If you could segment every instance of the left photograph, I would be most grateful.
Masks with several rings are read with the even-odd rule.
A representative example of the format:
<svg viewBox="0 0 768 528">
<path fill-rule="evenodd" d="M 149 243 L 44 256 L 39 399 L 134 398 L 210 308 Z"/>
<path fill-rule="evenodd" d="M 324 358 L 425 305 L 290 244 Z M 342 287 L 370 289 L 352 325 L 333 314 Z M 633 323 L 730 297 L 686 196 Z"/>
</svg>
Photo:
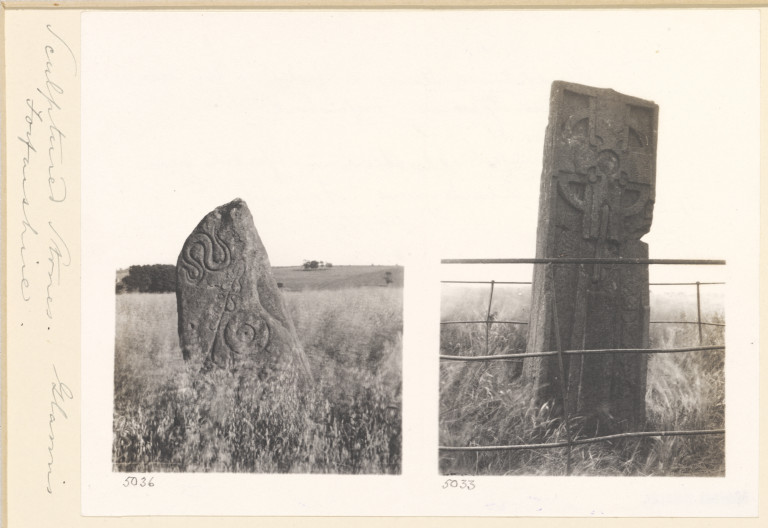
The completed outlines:
<svg viewBox="0 0 768 528">
<path fill-rule="evenodd" d="M 152 472 L 264 474 L 401 474 L 403 278 L 414 251 L 403 235 L 413 229 L 413 183 L 423 171 L 423 147 L 413 137 L 415 109 L 422 102 L 399 63 L 370 61 L 371 53 L 392 39 L 387 32 L 366 42 L 372 52 L 350 47 L 334 13 L 312 16 L 284 12 L 215 15 L 199 13 L 127 15 L 111 27 L 101 15 L 92 17 L 83 45 L 83 151 L 83 203 L 84 233 L 84 321 L 86 428 L 95 432 L 87 461 L 102 478 Z M 180 27 L 177 41 L 148 46 L 151 62 L 135 46 L 148 33 L 163 33 Z"/>
<path fill-rule="evenodd" d="M 399 474 L 401 469 L 401 368 L 403 267 L 391 265 L 348 265 L 308 259 L 291 266 L 272 267 L 246 200 L 236 198 L 203 214 L 198 226 L 190 225 L 188 238 L 178 241 L 178 262 L 135 265 L 117 270 L 115 288 L 114 414 L 112 455 L 114 472 L 219 472 Z"/>
</svg>

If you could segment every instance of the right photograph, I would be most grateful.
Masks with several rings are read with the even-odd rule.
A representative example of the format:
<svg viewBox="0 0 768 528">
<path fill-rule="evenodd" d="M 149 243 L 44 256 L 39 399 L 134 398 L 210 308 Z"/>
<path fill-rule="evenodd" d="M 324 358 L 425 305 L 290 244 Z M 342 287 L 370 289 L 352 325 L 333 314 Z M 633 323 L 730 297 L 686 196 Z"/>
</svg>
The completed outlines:
<svg viewBox="0 0 768 528">
<path fill-rule="evenodd" d="M 725 258 L 693 259 L 685 241 L 697 228 L 696 217 L 713 213 L 696 209 L 696 189 L 677 209 L 680 221 L 664 236 L 678 241 L 679 254 L 661 254 L 643 238 L 654 230 L 654 204 L 679 198 L 664 195 L 663 179 L 679 176 L 660 172 L 657 187 L 657 160 L 675 158 L 675 145 L 667 142 L 658 117 L 668 110 L 652 93 L 628 93 L 620 86 L 594 87 L 558 79 L 551 84 L 548 122 L 542 124 L 543 166 L 539 190 L 535 242 L 529 253 L 500 258 L 447 258 L 442 261 L 440 344 L 439 466 L 442 475 L 725 476 Z M 703 151 L 700 157 L 721 156 L 723 152 Z"/>
</svg>

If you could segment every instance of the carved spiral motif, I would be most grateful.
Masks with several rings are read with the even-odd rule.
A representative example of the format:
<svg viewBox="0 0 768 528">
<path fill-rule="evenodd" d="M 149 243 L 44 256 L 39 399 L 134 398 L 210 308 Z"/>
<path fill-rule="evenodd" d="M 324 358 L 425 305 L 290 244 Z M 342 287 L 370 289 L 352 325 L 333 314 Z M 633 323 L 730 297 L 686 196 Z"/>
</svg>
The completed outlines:
<svg viewBox="0 0 768 528">
<path fill-rule="evenodd" d="M 227 244 L 218 236 L 214 227 L 212 231 L 212 235 L 205 232 L 194 233 L 189 237 L 181 255 L 182 263 L 187 279 L 193 282 L 199 282 L 205 275 L 209 271 L 213 272 L 223 270 L 231 264 L 231 251 Z"/>
<path fill-rule="evenodd" d="M 265 348 L 269 340 L 269 330 L 265 321 L 261 318 L 253 314 L 245 312 L 238 312 L 229 320 L 224 331 L 224 338 L 227 345 L 235 352 L 239 354 L 255 353 Z"/>
</svg>

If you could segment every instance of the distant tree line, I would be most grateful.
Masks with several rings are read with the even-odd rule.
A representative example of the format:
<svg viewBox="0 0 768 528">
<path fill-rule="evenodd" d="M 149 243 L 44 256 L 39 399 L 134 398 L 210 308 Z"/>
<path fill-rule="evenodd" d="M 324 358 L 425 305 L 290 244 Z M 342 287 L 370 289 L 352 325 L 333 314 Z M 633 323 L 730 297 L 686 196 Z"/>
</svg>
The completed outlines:
<svg viewBox="0 0 768 528">
<path fill-rule="evenodd" d="M 304 260 L 303 265 L 304 270 L 307 271 L 314 270 L 322 268 L 332 268 L 333 264 L 329 262 L 320 261 L 314 260 Z"/>
<path fill-rule="evenodd" d="M 116 283 L 116 293 L 128 293 L 132 292 L 147 293 L 158 293 L 175 292 L 176 288 L 176 267 L 172 265 L 162 264 L 155 264 L 151 265 L 134 265 L 129 267 L 129 273 Z"/>
</svg>

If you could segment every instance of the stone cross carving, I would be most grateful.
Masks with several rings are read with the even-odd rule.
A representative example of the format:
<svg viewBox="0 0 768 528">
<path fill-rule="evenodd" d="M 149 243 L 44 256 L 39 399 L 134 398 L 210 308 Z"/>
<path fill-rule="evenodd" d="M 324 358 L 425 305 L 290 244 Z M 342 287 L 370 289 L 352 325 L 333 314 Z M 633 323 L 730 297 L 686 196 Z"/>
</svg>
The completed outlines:
<svg viewBox="0 0 768 528">
<path fill-rule="evenodd" d="M 185 359 L 195 370 L 204 372 L 216 368 L 237 372 L 240 377 L 253 382 L 270 378 L 280 379 L 282 383 L 309 379 L 308 364 L 272 273 L 267 254 L 255 228 L 251 214 L 245 202 L 236 198 L 206 215 L 185 241 L 177 262 L 177 288 L 178 328 L 182 352 Z"/>
<path fill-rule="evenodd" d="M 655 194 L 655 165 L 658 107 L 651 102 L 623 95 L 613 91 L 557 81 L 552 87 L 541 187 L 536 256 L 541 258 L 562 257 L 589 258 L 648 258 L 647 245 L 639 239 L 650 230 Z M 562 349 L 639 348 L 648 347 L 648 271 L 645 265 L 591 264 L 574 265 L 554 264 L 548 271 L 543 264 L 535 267 L 531 316 L 528 339 L 528 353 L 557 350 L 558 337 Z M 640 426 L 643 421 L 647 359 L 645 355 L 612 354 L 603 356 L 567 356 L 565 363 L 565 384 L 570 414 L 586 416 L 590 428 L 603 431 L 627 430 Z M 560 373 L 555 358 L 526 358 L 523 373 L 532 384 L 539 401 L 559 399 Z"/>
<path fill-rule="evenodd" d="M 649 231 L 653 202 L 653 163 L 655 156 L 653 149 L 654 134 L 653 113 L 647 104 L 629 104 L 626 97 L 606 93 L 601 96 L 579 97 L 576 92 L 564 90 L 563 103 L 573 112 L 562 120 L 562 129 L 556 138 L 556 178 L 560 194 L 567 202 L 583 214 L 582 230 L 584 238 L 598 240 L 602 244 L 607 240 L 621 242 L 628 238 L 638 238 Z M 625 221 L 635 217 L 635 222 L 625 226 Z"/>
</svg>

